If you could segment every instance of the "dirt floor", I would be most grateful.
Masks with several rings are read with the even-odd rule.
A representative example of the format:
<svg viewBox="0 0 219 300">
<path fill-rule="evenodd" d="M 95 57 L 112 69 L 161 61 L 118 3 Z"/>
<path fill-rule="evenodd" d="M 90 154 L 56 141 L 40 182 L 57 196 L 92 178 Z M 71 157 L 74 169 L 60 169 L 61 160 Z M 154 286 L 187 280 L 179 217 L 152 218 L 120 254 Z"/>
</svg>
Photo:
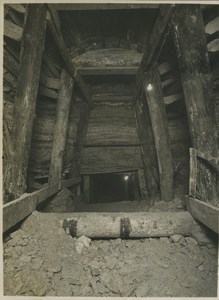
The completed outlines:
<svg viewBox="0 0 219 300">
<path fill-rule="evenodd" d="M 148 238 L 137 240 L 91 240 L 85 237 L 77 239 L 65 234 L 59 222 L 65 218 L 66 214 L 46 213 L 34 212 L 22 225 L 20 229 L 5 237 L 4 248 L 4 295 L 55 296 L 114 296 L 175 297 L 216 297 L 217 291 L 217 266 L 218 258 L 217 243 L 198 230 L 194 234 L 194 238 L 175 235 L 170 237 L 154 238 Z"/>
</svg>

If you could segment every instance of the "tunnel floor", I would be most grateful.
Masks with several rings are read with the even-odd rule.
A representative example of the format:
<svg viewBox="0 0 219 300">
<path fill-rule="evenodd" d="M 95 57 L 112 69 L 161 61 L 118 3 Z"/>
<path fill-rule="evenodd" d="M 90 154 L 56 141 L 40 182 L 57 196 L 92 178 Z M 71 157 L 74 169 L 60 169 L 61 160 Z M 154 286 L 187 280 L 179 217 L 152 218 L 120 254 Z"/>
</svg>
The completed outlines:
<svg viewBox="0 0 219 300">
<path fill-rule="evenodd" d="M 90 240 L 85 237 L 83 241 L 66 234 L 59 222 L 67 214 L 41 213 L 36 211 L 26 219 L 19 230 L 13 232 L 4 243 L 4 295 L 53 296 L 102 296 L 112 297 L 116 296 L 173 297 L 217 297 L 217 244 L 208 237 L 200 233 L 195 238 L 179 236 L 156 238 L 149 238 L 133 240 L 114 239 L 106 240 Z"/>
</svg>

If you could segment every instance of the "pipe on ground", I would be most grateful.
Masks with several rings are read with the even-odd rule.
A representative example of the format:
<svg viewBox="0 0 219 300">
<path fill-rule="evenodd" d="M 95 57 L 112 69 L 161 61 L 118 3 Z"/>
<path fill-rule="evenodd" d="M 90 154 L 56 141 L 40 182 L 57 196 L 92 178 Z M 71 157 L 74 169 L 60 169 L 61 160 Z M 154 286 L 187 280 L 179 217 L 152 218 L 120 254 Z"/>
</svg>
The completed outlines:
<svg viewBox="0 0 219 300">
<path fill-rule="evenodd" d="M 194 227 L 194 220 L 190 213 L 185 211 L 186 212 L 156 212 L 134 213 L 91 213 L 87 214 L 73 213 L 72 216 L 61 221 L 61 226 L 65 229 L 66 233 L 74 237 L 79 237 L 84 235 L 90 238 L 138 238 L 155 237 L 170 236 L 174 234 L 186 235 L 190 235 L 193 227 Z"/>
</svg>

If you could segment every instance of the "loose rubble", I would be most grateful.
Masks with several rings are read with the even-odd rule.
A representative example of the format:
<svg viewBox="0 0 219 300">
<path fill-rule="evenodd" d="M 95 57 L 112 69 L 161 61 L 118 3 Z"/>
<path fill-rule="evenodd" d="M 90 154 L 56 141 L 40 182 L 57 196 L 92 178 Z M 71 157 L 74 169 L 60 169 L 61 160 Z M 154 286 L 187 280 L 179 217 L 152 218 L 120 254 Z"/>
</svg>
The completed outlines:
<svg viewBox="0 0 219 300">
<path fill-rule="evenodd" d="M 131 240 L 114 239 L 108 240 L 91 240 L 87 237 L 73 238 L 65 233 L 64 229 L 60 227 L 60 220 L 64 219 L 62 215 L 53 213 L 49 214 L 35 212 L 23 223 L 22 228 L 12 233 L 4 242 L 4 295 L 51 296 L 59 296 L 128 297 L 216 297 L 217 291 L 217 245 L 209 238 L 200 233 L 190 237 L 176 236 L 156 238 L 150 238 Z"/>
</svg>

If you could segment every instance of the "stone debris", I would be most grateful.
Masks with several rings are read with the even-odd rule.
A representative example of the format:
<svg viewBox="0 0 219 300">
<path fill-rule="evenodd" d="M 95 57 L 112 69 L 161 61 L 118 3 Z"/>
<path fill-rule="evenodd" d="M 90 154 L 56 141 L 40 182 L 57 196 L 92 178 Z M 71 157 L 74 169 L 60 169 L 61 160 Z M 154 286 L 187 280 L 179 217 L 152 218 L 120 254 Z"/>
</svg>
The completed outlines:
<svg viewBox="0 0 219 300">
<path fill-rule="evenodd" d="M 91 239 L 85 236 L 80 236 L 82 237 L 78 238 L 75 244 L 76 249 L 79 254 L 81 253 L 84 247 L 88 248 L 91 242 Z"/>
<path fill-rule="evenodd" d="M 4 239 L 4 295 L 11 296 L 19 295 L 26 296 L 41 296 L 108 297 L 194 297 L 217 297 L 217 249 L 212 241 L 200 246 L 195 237 L 186 237 L 175 235 L 169 237 L 136 239 L 132 240 L 115 239 L 107 240 L 91 240 L 85 236 L 74 238 L 66 234 L 60 224 L 63 217 L 56 214 L 47 215 L 36 212 L 24 221 L 21 229 L 12 233 L 9 239 Z"/>
<path fill-rule="evenodd" d="M 176 234 L 171 236 L 170 235 L 170 239 L 171 239 L 173 243 L 178 243 L 182 237 L 181 235 Z"/>
</svg>

